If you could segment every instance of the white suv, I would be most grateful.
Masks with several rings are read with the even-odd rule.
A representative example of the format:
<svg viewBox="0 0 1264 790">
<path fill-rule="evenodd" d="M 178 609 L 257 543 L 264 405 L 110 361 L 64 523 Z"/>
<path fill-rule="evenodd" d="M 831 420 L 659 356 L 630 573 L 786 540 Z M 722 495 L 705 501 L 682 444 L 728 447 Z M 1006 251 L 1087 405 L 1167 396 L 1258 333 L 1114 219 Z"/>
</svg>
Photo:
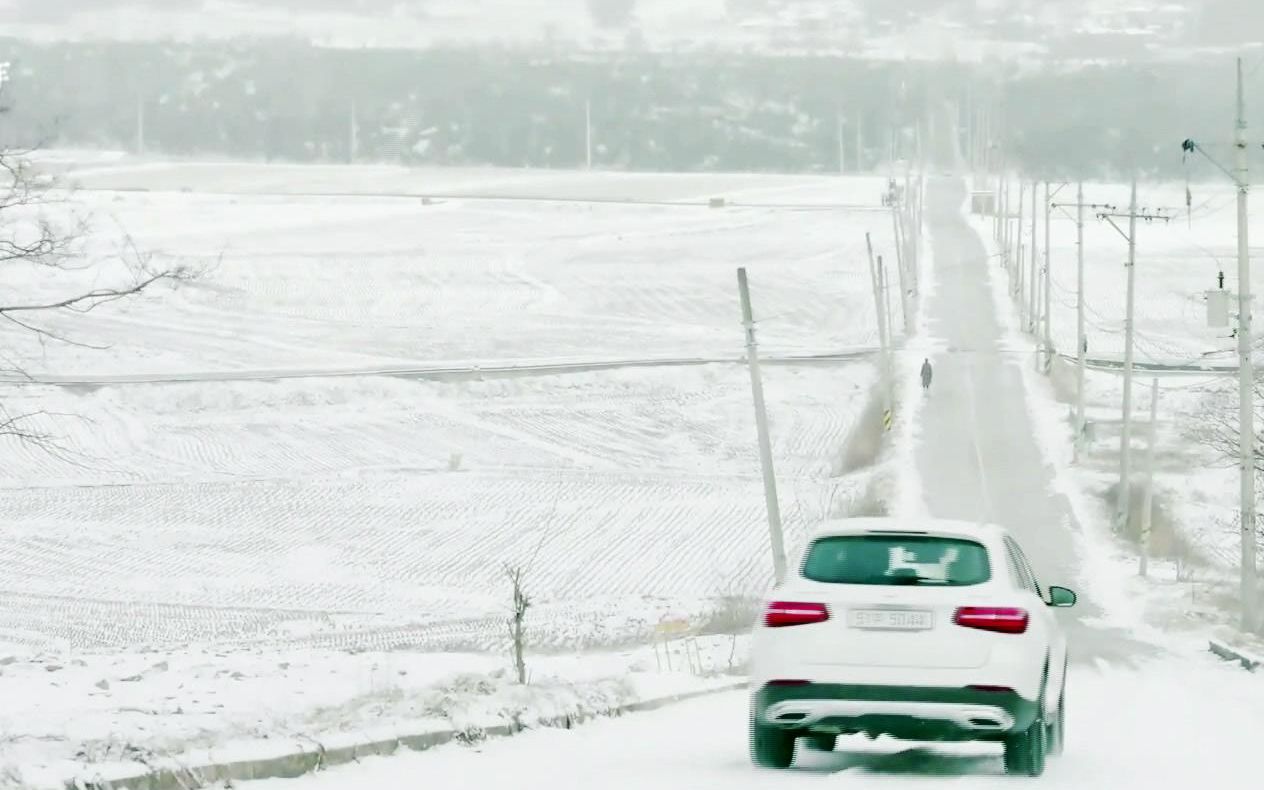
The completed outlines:
<svg viewBox="0 0 1264 790">
<path fill-rule="evenodd" d="M 796 737 L 817 749 L 833 750 L 838 734 L 884 735 L 917 741 L 980 740 L 1003 742 L 1006 772 L 1034 776 L 1043 773 L 1046 755 L 1061 753 L 1064 737 L 1066 637 L 1052 609 L 1073 606 L 1077 596 L 1066 588 L 1041 589 L 1021 548 L 1002 527 L 936 520 L 850 519 L 826 523 L 809 541 L 797 571 L 773 591 L 754 633 L 752 649 L 750 744 L 752 760 L 763 767 L 787 768 L 793 761 Z"/>
</svg>

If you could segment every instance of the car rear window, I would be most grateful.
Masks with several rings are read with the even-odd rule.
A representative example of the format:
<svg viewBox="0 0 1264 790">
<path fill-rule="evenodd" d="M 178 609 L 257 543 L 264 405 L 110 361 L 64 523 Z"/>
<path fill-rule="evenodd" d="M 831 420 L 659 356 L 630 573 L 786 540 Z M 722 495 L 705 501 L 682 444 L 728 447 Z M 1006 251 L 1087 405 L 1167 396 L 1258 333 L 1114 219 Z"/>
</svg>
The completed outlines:
<svg viewBox="0 0 1264 790">
<path fill-rule="evenodd" d="M 803 576 L 812 581 L 843 584 L 876 585 L 967 586 L 986 583 L 991 577 L 988 553 L 984 545 L 965 539 L 918 535 L 856 535 L 827 537 L 816 540 L 809 549 L 803 565 Z"/>
</svg>

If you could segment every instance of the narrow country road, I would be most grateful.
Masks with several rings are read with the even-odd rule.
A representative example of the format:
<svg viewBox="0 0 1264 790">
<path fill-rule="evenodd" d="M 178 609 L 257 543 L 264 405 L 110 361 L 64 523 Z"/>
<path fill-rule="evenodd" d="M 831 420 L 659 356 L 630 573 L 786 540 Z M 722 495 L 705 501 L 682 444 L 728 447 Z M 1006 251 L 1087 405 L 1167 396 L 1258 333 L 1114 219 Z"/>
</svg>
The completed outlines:
<svg viewBox="0 0 1264 790">
<path fill-rule="evenodd" d="M 1055 584 L 1077 588 L 1082 568 L 1080 530 L 1064 497 L 1053 491 L 1053 472 L 1045 463 L 1037 443 L 1019 365 L 1031 363 L 1027 356 L 1002 353 L 1004 334 L 996 313 L 985 246 L 961 214 L 966 194 L 962 180 L 940 178 L 927 185 L 926 221 L 934 252 L 934 294 L 923 304 L 929 337 L 923 340 L 938 352 L 931 354 L 935 372 L 933 386 L 922 408 L 916 454 L 925 502 L 931 516 L 998 523 L 1012 531 L 1033 563 L 1042 585 Z M 1119 631 L 1086 625 L 1101 614 L 1100 605 L 1084 594 L 1079 605 L 1066 615 L 1073 661 L 1096 660 L 1133 661 L 1155 650 Z"/>
</svg>

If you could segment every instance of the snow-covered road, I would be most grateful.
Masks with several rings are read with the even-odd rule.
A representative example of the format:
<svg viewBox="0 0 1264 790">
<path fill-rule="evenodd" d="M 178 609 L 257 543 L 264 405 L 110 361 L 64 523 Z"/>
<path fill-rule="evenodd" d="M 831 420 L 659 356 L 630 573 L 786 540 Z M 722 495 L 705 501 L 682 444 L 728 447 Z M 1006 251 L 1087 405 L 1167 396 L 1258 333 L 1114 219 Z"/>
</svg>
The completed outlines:
<svg viewBox="0 0 1264 790">
<path fill-rule="evenodd" d="M 1024 380 L 1024 367 L 1032 367 L 1031 356 L 1006 352 L 1023 342 L 1007 331 L 1009 304 L 994 299 L 993 267 L 982 241 L 960 213 L 967 193 L 959 180 L 934 179 L 927 188 L 926 220 L 934 251 L 933 275 L 923 297 L 924 331 L 910 343 L 910 367 L 920 364 L 919 351 L 933 362 L 935 382 L 923 403 L 911 405 L 917 425 L 914 448 L 924 507 L 930 516 L 994 522 L 1008 528 L 1025 548 L 1043 585 L 1067 585 L 1080 591 L 1080 604 L 1064 618 L 1071 641 L 1072 661 L 1094 660 L 1133 661 L 1156 650 L 1118 628 L 1101 625 L 1109 608 L 1099 568 L 1087 560 L 1094 544 L 1089 525 L 1080 523 L 1063 486 L 1058 485 L 1058 464 L 1041 450 L 1039 422 Z"/>
<path fill-rule="evenodd" d="M 1004 776 L 997 747 L 985 745 L 916 745 L 891 741 L 848 740 L 832 753 L 808 753 L 794 770 L 779 773 L 753 769 L 746 755 L 746 695 L 736 691 L 622 719 L 596 722 L 571 731 L 540 731 L 474 746 L 447 746 L 431 752 L 376 759 L 296 780 L 275 780 L 248 784 L 249 790 L 338 790 L 421 787 L 461 790 L 591 788 L 611 790 L 763 790 L 767 788 L 837 786 L 891 790 L 948 783 L 962 788 L 1011 787 L 1024 781 Z M 1264 681 L 1209 658 L 1170 659 L 1133 669 L 1078 667 L 1072 670 L 1068 716 L 1067 754 L 1052 761 L 1039 786 L 1048 790 L 1123 790 L 1127 788 L 1245 788 L 1259 784 L 1258 736 L 1264 715 Z"/>
</svg>

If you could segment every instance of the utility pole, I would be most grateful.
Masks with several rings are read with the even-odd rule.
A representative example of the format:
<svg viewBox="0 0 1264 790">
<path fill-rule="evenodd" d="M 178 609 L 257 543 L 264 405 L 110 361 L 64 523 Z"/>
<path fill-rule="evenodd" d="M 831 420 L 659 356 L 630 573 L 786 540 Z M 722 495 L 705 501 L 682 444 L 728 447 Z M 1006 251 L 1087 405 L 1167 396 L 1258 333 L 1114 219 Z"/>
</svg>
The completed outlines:
<svg viewBox="0 0 1264 790">
<path fill-rule="evenodd" d="M 1240 511 L 1242 624 L 1245 631 L 1256 628 L 1256 556 L 1257 548 L 1255 498 L 1255 441 L 1253 400 L 1252 315 L 1248 226 L 1248 198 L 1250 183 L 1245 94 L 1242 59 L 1237 59 L 1237 111 L 1235 140 L 1238 224 L 1239 308 L 1238 342 L 1239 346 L 1240 429 L 1239 444 L 1241 471 L 1240 482 L 1241 494 Z"/>
<path fill-rule="evenodd" d="M 1010 267 L 1010 179 L 1009 162 L 1001 163 L 1001 201 L 1005 208 L 1002 212 L 1001 227 L 1001 249 L 1004 253 L 1005 263 L 1005 269 L 1010 275 L 1010 280 L 1015 273 Z"/>
<path fill-rule="evenodd" d="M 879 338 L 881 348 L 884 402 L 884 414 L 890 414 L 893 407 L 893 385 L 892 364 L 888 330 L 884 305 L 882 276 L 874 256 L 870 234 L 866 232 L 866 241 L 871 279 L 874 295 Z"/>
<path fill-rule="evenodd" d="M 994 239 L 999 245 L 1001 240 L 1001 221 L 1003 216 L 1001 194 L 1002 196 L 1002 180 L 998 177 L 996 183 L 993 207 L 993 233 Z"/>
<path fill-rule="evenodd" d="M 897 130 L 893 127 L 890 131 L 887 142 L 887 166 L 889 177 L 894 181 L 895 173 L 894 164 L 897 153 Z"/>
<path fill-rule="evenodd" d="M 1131 475 L 1130 465 L 1131 455 L 1132 391 L 1134 361 L 1135 271 L 1137 200 L 1136 179 L 1134 175 L 1131 188 L 1129 219 L 1125 335 L 1125 363 L 1123 401 L 1123 420 L 1121 442 L 1119 517 L 1121 526 L 1126 526 L 1130 517 Z"/>
<path fill-rule="evenodd" d="M 974 169 L 986 174 L 990 172 L 988 157 L 988 148 L 990 144 L 990 136 L 986 105 L 981 101 L 975 99 L 973 121 L 975 128 L 973 151 L 974 161 Z"/>
<path fill-rule="evenodd" d="M 1030 269 L 1028 295 L 1029 299 L 1028 322 L 1028 331 L 1034 334 L 1038 325 L 1040 305 L 1038 297 L 1040 285 L 1039 272 L 1039 252 L 1038 233 L 1039 229 L 1038 192 L 1038 181 L 1033 180 L 1032 187 L 1032 206 L 1030 258 Z"/>
<path fill-rule="evenodd" d="M 900 207 L 899 218 L 900 236 L 904 244 L 903 259 L 903 265 L 907 271 L 907 287 L 911 296 L 918 292 L 917 264 L 914 238 L 916 231 L 913 219 L 917 197 L 912 187 L 913 183 L 911 177 L 911 162 L 906 159 L 906 167 L 903 196 Z M 906 320 L 906 334 L 911 320 L 911 314 Z"/>
<path fill-rule="evenodd" d="M 863 173 L 865 168 L 864 157 L 863 128 L 862 117 L 858 107 L 853 111 L 855 130 L 855 143 L 856 147 L 855 154 L 855 169 L 857 173 Z"/>
<path fill-rule="evenodd" d="M 1086 430 L 1085 397 L 1087 343 L 1086 339 L 1084 245 L 1084 210 L 1083 181 L 1077 184 L 1077 344 L 1077 385 L 1075 459 L 1077 463 L 1081 460 Z"/>
<path fill-rule="evenodd" d="M 1014 287 L 1014 266 L 1010 257 L 1010 216 L 1012 209 L 1010 205 L 1010 179 L 1009 162 L 1001 166 L 1001 201 L 1004 206 L 1001 222 L 1001 258 L 1005 260 L 1005 273 L 1010 275 L 1010 288 Z"/>
<path fill-rule="evenodd" d="M 1004 257 L 1011 293 L 1016 286 L 1015 258 L 1016 254 L 1013 243 L 1013 223 L 1014 205 L 1011 179 L 1007 168 L 1004 179 L 1005 183 L 1005 216 L 1003 224 L 1003 237 Z"/>
<path fill-rule="evenodd" d="M 591 100 L 586 100 L 585 107 L 585 136 L 586 158 L 586 169 L 591 171 L 593 164 L 593 141 L 591 111 Z"/>
<path fill-rule="evenodd" d="M 920 254 L 922 250 L 921 244 L 925 222 L 926 169 L 924 165 L 918 176 L 918 193 L 917 212 L 915 220 L 915 240 L 916 238 L 914 257 L 916 266 L 917 286 L 919 297 L 921 292 L 920 286 L 922 270 L 920 266 L 921 259 Z"/>
<path fill-rule="evenodd" d="M 1016 270 L 1018 275 L 1017 284 L 1021 319 L 1021 324 L 1026 322 L 1026 306 L 1023 296 L 1025 285 L 1023 230 L 1025 222 L 1025 208 L 1024 201 L 1026 192 L 1020 181 L 1018 190 L 1019 196 L 1018 207 L 1017 230 L 1014 239 L 1016 246 Z"/>
<path fill-rule="evenodd" d="M 877 264 L 879 275 L 879 285 L 883 300 L 885 312 L 885 323 L 889 334 L 893 325 L 893 309 L 890 296 L 889 278 L 887 272 L 887 268 L 882 255 L 877 255 Z"/>
<path fill-rule="evenodd" d="M 737 269 L 743 324 L 745 329 L 748 367 L 750 373 L 756 420 L 761 466 L 763 477 L 775 581 L 779 585 L 786 579 L 786 558 L 775 476 L 773 465 L 765 402 L 760 373 L 755 327 L 746 271 L 745 267 Z"/>
<path fill-rule="evenodd" d="M 1107 221 L 1128 241 L 1128 248 L 1125 335 L 1125 351 L 1122 417 L 1123 422 L 1120 445 L 1120 491 L 1116 526 L 1121 529 L 1129 522 L 1131 507 L 1131 438 L 1132 416 L 1132 383 L 1134 367 L 1135 283 L 1136 243 L 1136 226 L 1138 218 L 1149 222 L 1155 220 L 1170 221 L 1171 217 L 1157 213 L 1139 213 L 1137 203 L 1137 182 L 1134 176 L 1131 188 L 1130 208 L 1126 216 L 1129 221 L 1128 231 L 1124 233 L 1114 221 L 1122 216 L 1114 211 L 1099 212 L 1098 217 Z"/>
<path fill-rule="evenodd" d="M 1050 225 L 1051 221 L 1051 199 L 1050 184 L 1046 180 L 1044 192 L 1044 204 L 1045 208 L 1043 288 L 1044 301 L 1043 310 L 1043 330 L 1045 354 L 1044 361 L 1044 370 L 1047 374 L 1052 370 L 1053 348 L 1051 325 L 1051 257 L 1050 253 L 1051 239 Z"/>
<path fill-rule="evenodd" d="M 138 156 L 144 156 L 146 152 L 145 120 L 145 103 L 143 97 L 138 97 L 137 102 L 136 141 L 136 152 Z"/>
<path fill-rule="evenodd" d="M 1142 577 L 1147 576 L 1150 551 L 1156 452 L 1158 377 L 1152 379 L 1150 419 L 1147 448 L 1147 482 L 1142 510 L 1141 545 L 1139 572 Z"/>
<path fill-rule="evenodd" d="M 978 154 L 978 142 L 980 135 L 979 112 L 974 100 L 972 86 L 967 86 L 967 94 L 964 113 L 958 106 L 958 119 L 964 117 L 967 132 L 966 159 L 966 165 L 972 173 L 981 170 L 981 163 Z"/>
<path fill-rule="evenodd" d="M 354 164 L 358 157 L 359 142 L 358 139 L 358 109 L 356 101 L 354 99 L 351 104 L 349 122 L 349 143 L 348 164 Z"/>
<path fill-rule="evenodd" d="M 908 197 L 907 190 L 905 196 L 900 200 L 892 202 L 892 216 L 899 281 L 904 332 L 906 336 L 910 334 L 911 318 L 909 305 L 908 284 L 906 279 L 904 245 L 904 239 L 901 227 L 900 216 L 902 205 Z"/>
<path fill-rule="evenodd" d="M 846 173 L 845 127 L 843 111 L 840 106 L 837 112 L 837 133 L 839 173 L 841 175 Z"/>
<path fill-rule="evenodd" d="M 996 203 L 992 212 L 992 239 L 995 239 L 997 245 L 1001 245 L 1001 220 L 1005 215 L 1004 205 L 1002 202 L 1001 197 L 1005 190 L 1005 177 L 1003 173 L 996 177 Z"/>
<path fill-rule="evenodd" d="M 1108 204 L 1093 204 L 1085 203 L 1083 185 L 1082 181 L 1077 184 L 1076 213 L 1074 217 L 1077 227 L 1077 279 L 1076 298 L 1077 320 L 1077 378 L 1075 459 L 1078 464 L 1082 455 L 1086 429 L 1085 400 L 1086 364 L 1087 348 L 1085 307 L 1084 234 L 1084 210 L 1087 208 L 1095 210 L 1116 211 L 1116 207 Z M 1052 207 L 1061 210 L 1065 214 L 1068 205 L 1053 203 Z"/>
<path fill-rule="evenodd" d="M 1235 162 L 1231 172 L 1207 153 L 1205 149 L 1193 140 L 1185 140 L 1181 148 L 1187 153 L 1196 151 L 1202 154 L 1233 181 L 1237 188 L 1238 230 L 1238 315 L 1239 399 L 1240 529 L 1240 567 L 1241 629 L 1249 631 L 1258 627 L 1256 506 L 1255 479 L 1254 379 L 1252 353 L 1252 317 L 1248 220 L 1248 199 L 1250 187 L 1249 157 L 1243 67 L 1242 58 L 1236 61 L 1237 79 L 1235 132 L 1234 136 Z"/>
<path fill-rule="evenodd" d="M 1008 211 L 1006 219 L 1006 258 L 1009 269 L 1011 289 L 1017 288 L 1019 281 L 1018 277 L 1019 273 L 1017 265 L 1018 246 L 1015 242 L 1015 226 L 1021 215 L 1022 190 L 1018 189 L 1018 200 L 1014 200 L 1014 185 L 1011 179 L 1007 178 L 1006 190 Z"/>
</svg>

